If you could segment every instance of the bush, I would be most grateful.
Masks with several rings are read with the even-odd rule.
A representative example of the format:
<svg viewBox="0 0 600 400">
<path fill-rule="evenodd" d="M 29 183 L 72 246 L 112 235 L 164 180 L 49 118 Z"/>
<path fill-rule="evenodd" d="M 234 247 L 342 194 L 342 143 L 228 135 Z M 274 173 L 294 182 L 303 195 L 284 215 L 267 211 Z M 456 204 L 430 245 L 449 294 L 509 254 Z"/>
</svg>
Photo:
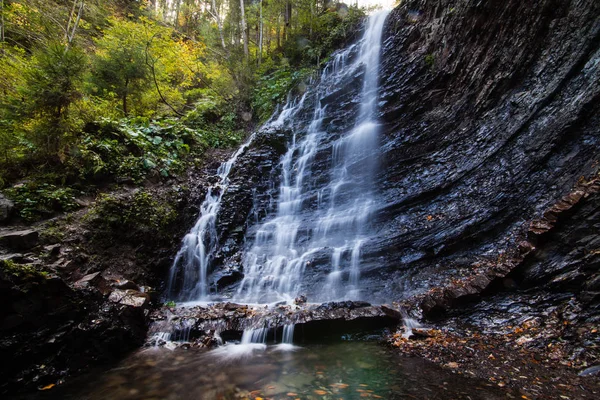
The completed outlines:
<svg viewBox="0 0 600 400">
<path fill-rule="evenodd" d="M 175 219 L 176 215 L 175 210 L 166 202 L 159 201 L 152 196 L 149 192 L 142 190 L 138 190 L 132 195 L 120 196 L 101 194 L 92 209 L 86 216 L 89 223 L 98 227 L 114 232 L 120 232 L 126 234 L 132 233 L 140 230 L 144 231 L 153 230 L 163 230 Z"/>
<path fill-rule="evenodd" d="M 169 119 L 150 122 L 144 119 L 139 119 L 117 121 L 105 119 L 87 126 L 79 144 L 73 148 L 71 156 L 67 163 L 69 168 L 84 180 L 106 177 L 124 178 L 139 181 L 150 175 L 158 175 L 168 177 L 181 172 L 184 168 L 184 158 L 190 153 L 192 148 L 196 151 L 203 151 L 208 145 L 208 141 L 202 134 L 187 127 L 178 121 Z"/>
<path fill-rule="evenodd" d="M 315 71 L 315 68 L 305 68 L 294 71 L 288 67 L 280 67 L 272 72 L 261 77 L 259 79 L 253 93 L 252 104 L 253 108 L 257 114 L 260 121 L 264 123 L 273 113 L 276 105 L 284 103 L 287 95 L 294 87 Z"/>
<path fill-rule="evenodd" d="M 72 188 L 64 187 L 60 187 L 47 183 L 39 183 L 36 181 L 32 181 L 5 190 L 6 195 L 14 201 L 15 205 L 18 210 L 21 217 L 27 221 L 35 221 L 52 215 L 56 212 L 67 212 L 76 210 L 79 206 L 75 200 L 76 195 L 81 193 Z"/>
</svg>

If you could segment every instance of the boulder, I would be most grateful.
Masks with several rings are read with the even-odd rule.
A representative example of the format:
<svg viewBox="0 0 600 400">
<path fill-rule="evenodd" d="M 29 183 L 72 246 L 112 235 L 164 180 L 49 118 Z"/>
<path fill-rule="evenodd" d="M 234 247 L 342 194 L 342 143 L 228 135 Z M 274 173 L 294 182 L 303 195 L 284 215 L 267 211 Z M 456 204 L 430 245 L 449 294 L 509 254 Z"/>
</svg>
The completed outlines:
<svg viewBox="0 0 600 400">
<path fill-rule="evenodd" d="M 125 290 L 131 289 L 130 290 L 140 291 L 140 287 L 134 282 L 129 280 L 125 280 L 123 281 L 119 281 L 114 285 L 116 289 Z"/>
<path fill-rule="evenodd" d="M 148 305 L 150 299 L 148 294 L 144 293 L 131 289 L 123 290 L 119 289 L 115 289 L 109 296 L 109 300 L 115 303 L 137 308 L 144 307 Z"/>
<path fill-rule="evenodd" d="M 10 200 L 5 197 L 1 194 L 0 195 L 0 224 L 9 220 L 14 209 L 14 203 Z"/>
<path fill-rule="evenodd" d="M 12 250 L 19 251 L 24 250 L 28 250 L 34 247 L 38 244 L 39 237 L 39 233 L 34 230 L 23 230 L 21 231 L 11 231 L 0 233 L 0 244 Z"/>
<path fill-rule="evenodd" d="M 91 286 L 95 286 L 101 279 L 104 279 L 100 276 L 100 272 L 90 274 L 86 275 L 82 278 L 74 283 L 75 288 L 86 288 Z"/>
</svg>

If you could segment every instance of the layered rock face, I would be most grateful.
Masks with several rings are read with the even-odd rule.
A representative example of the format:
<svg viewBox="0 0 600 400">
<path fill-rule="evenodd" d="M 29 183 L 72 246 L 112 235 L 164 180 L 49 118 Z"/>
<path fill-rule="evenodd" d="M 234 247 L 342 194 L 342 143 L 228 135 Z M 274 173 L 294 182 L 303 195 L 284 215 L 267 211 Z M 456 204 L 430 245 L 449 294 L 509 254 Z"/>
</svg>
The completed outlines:
<svg viewBox="0 0 600 400">
<path fill-rule="evenodd" d="M 480 277 L 464 291 L 443 291 L 440 296 L 428 298 L 421 304 L 426 311 L 451 305 L 453 298 L 480 293 L 530 257 L 536 257 L 539 237 L 530 223 L 543 220 L 545 212 L 597 175 L 600 144 L 600 4 L 592 0 L 577 2 L 555 1 L 514 2 L 405 1 L 386 20 L 380 75 L 380 97 L 378 119 L 382 126 L 379 151 L 374 156 L 380 161 L 376 181 L 379 199 L 378 210 L 371 221 L 373 233 L 361 250 L 361 282 L 367 300 L 376 301 L 424 296 L 429 290 L 450 285 L 457 279 Z M 225 194 L 220 218 L 229 227 L 221 232 L 221 243 L 239 259 L 244 236 L 250 241 L 256 221 L 274 210 L 268 199 L 277 195 L 277 162 L 281 154 L 267 140 L 250 147 L 231 177 L 240 181 L 235 192 Z M 332 152 L 331 143 L 350 128 L 359 103 L 357 90 L 362 77 L 360 72 L 329 92 L 320 102 L 328 107 L 323 124 L 330 137 L 320 142 L 312 167 L 315 187 L 328 171 Z M 316 254 L 311 268 L 306 271 L 307 288 L 319 281 L 330 268 L 330 259 Z M 306 130 L 314 100 L 309 97 L 291 129 Z M 556 210 L 557 215 L 597 198 L 586 192 L 566 208 Z M 595 224 L 593 216 L 581 221 L 582 230 Z M 579 280 L 589 280 L 594 268 L 586 268 Z M 266 198 L 250 206 L 249 198 L 258 194 Z M 560 265 L 552 273 L 558 275 L 567 271 Z M 235 235 L 231 235 L 231 221 L 236 221 Z M 270 184 L 264 182 L 271 164 Z"/>
<path fill-rule="evenodd" d="M 394 11 L 387 25 L 387 39 L 382 60 L 381 119 L 386 123 L 380 182 L 387 204 L 381 215 L 384 220 L 379 248 L 397 283 L 389 288 L 394 293 L 400 288 L 419 291 L 471 272 L 474 266 L 506 264 L 509 254 L 514 260 L 508 271 L 537 243 L 530 233 L 530 222 L 542 217 L 545 211 L 596 174 L 600 141 L 600 3 L 593 1 L 574 2 L 538 1 L 525 3 L 517 1 L 496 2 L 408 1 Z M 581 221 L 583 230 L 593 221 Z M 523 246 L 523 239 L 533 243 Z"/>
</svg>

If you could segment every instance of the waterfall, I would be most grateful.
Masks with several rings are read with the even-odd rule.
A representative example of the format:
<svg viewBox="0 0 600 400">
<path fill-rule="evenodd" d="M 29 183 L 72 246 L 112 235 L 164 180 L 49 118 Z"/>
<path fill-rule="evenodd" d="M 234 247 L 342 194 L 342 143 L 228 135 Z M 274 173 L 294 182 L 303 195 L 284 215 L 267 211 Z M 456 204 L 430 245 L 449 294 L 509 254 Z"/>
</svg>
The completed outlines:
<svg viewBox="0 0 600 400">
<path fill-rule="evenodd" d="M 229 174 L 238 157 L 249 147 L 255 137 L 254 133 L 229 159 L 221 164 L 216 172 L 220 182 L 209 189 L 200 208 L 200 215 L 196 223 L 189 233 L 185 235 L 181 247 L 176 256 L 170 271 L 167 289 L 167 298 L 188 301 L 208 299 L 209 289 L 208 276 L 213 255 L 218 240 L 215 224 L 217 214 L 220 208 L 222 198 L 229 185 Z M 287 118 L 291 116 L 303 103 L 304 97 L 297 103 L 290 98 L 277 119 L 271 119 L 267 124 L 278 126 Z M 176 282 L 179 278 L 181 282 Z"/>
<path fill-rule="evenodd" d="M 310 301 L 321 301 L 362 298 L 360 284 L 362 246 L 369 241 L 371 219 L 377 206 L 377 198 L 373 184 L 377 164 L 373 154 L 378 147 L 378 125 L 375 118 L 377 104 L 379 59 L 382 31 L 388 11 L 382 11 L 369 16 L 363 38 L 357 43 L 336 54 L 323 70 L 319 81 L 299 99 L 288 98 L 287 104 L 266 124 L 277 128 L 288 124 L 294 134 L 280 163 L 279 193 L 275 206 L 264 219 L 248 229 L 243 256 L 243 277 L 233 297 L 237 302 L 268 303 L 284 300 L 289 301 L 306 290 L 304 279 L 307 268 L 314 268 L 316 258 L 329 267 L 325 279 L 321 278 L 315 291 L 321 293 Z M 168 284 L 168 298 L 180 301 L 210 300 L 209 274 L 212 270 L 212 260 L 219 242 L 215 224 L 223 195 L 228 189 L 230 172 L 237 159 L 251 145 L 254 135 L 218 169 L 219 182 L 210 188 L 201 206 L 200 215 L 195 225 L 185 237 L 171 269 Z M 363 80 L 357 88 L 358 110 L 347 120 L 348 126 L 343 132 L 331 133 L 325 121 L 331 106 L 322 100 L 344 87 L 355 87 L 357 78 Z M 318 153 L 329 150 L 330 165 L 326 173 L 316 173 L 313 169 Z M 313 114 L 309 124 L 303 125 L 300 115 Z M 307 107 L 314 107 L 310 112 Z"/>
<path fill-rule="evenodd" d="M 237 159 L 251 143 L 254 135 L 233 154 L 230 159 L 220 165 L 217 172 L 220 181 L 214 186 L 209 188 L 205 198 L 200 208 L 200 216 L 191 231 L 185 235 L 181 247 L 176 256 L 170 271 L 167 293 L 169 298 L 188 300 L 205 299 L 208 293 L 208 281 L 207 276 L 212 254 L 217 243 L 217 233 L 215 227 L 216 216 L 220 207 L 221 199 L 229 184 L 229 175 L 234 164 Z M 178 293 L 174 293 L 174 286 L 179 274 L 181 281 Z"/>
<path fill-rule="evenodd" d="M 244 276 L 235 296 L 238 301 L 265 303 L 283 300 L 290 301 L 303 291 L 303 277 L 313 258 L 324 252 L 330 252 L 331 268 L 327 278 L 322 283 L 320 301 L 360 298 L 360 256 L 362 244 L 368 239 L 369 223 L 376 206 L 373 183 L 374 173 L 377 165 L 372 155 L 378 147 L 378 126 L 375 120 L 378 91 L 378 73 L 382 31 L 388 11 L 381 11 L 369 17 L 364 35 L 360 42 L 337 54 L 323 71 L 320 83 L 312 94 L 315 98 L 312 120 L 304 132 L 295 130 L 290 146 L 281 161 L 281 180 L 276 212 L 254 229 L 254 239 L 245 251 Z M 311 168 L 318 150 L 328 136 L 327 127 L 322 125 L 328 111 L 321 99 L 335 89 L 337 83 L 355 75 L 360 70 L 364 71 L 359 110 L 353 127 L 331 144 L 331 165 L 327 181 L 317 191 L 318 205 L 314 205 L 316 177 Z"/>
</svg>

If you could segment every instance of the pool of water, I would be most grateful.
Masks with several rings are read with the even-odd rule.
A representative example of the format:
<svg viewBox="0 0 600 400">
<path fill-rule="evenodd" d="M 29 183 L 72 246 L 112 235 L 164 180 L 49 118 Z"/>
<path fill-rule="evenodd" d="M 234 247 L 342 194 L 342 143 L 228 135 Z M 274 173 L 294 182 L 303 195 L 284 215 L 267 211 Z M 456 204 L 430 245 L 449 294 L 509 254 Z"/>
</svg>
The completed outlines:
<svg viewBox="0 0 600 400">
<path fill-rule="evenodd" d="M 486 382 L 454 374 L 421 359 L 401 357 L 392 350 L 371 342 L 344 342 L 321 345 L 313 344 L 299 347 L 286 346 L 246 345 L 228 345 L 212 351 L 180 350 L 171 351 L 163 348 L 144 349 L 133 354 L 109 371 L 80 378 L 47 394 L 64 399 L 142 399 L 146 400 L 169 399 L 340 399 L 506 399 L 508 394 Z"/>
</svg>

